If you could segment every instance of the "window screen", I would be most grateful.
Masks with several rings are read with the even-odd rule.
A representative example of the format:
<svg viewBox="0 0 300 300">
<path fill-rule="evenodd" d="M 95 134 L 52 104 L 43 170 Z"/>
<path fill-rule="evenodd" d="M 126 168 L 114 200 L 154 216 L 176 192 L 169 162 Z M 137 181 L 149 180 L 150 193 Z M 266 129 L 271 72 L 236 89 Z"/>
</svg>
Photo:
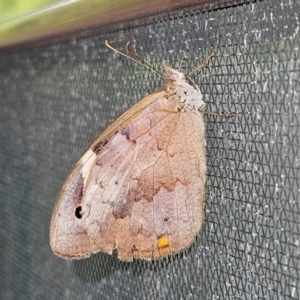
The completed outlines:
<svg viewBox="0 0 300 300">
<path fill-rule="evenodd" d="M 36 47 L 20 48 L 16 51 L 2 52 L 0 56 L 0 199 L 1 207 L 0 230 L 0 299 L 299 299 L 299 260 L 300 202 L 299 191 L 300 139 L 299 120 L 300 90 L 299 77 L 300 71 L 299 0 L 267 0 L 225 8 L 205 10 L 193 8 L 193 12 L 153 18 L 120 29 L 100 31 L 87 37 Z M 121 262 L 113 255 L 99 253 L 81 261 L 67 261 L 54 256 L 49 245 L 49 226 L 53 207 L 63 182 L 71 168 L 89 144 L 116 118 L 138 100 L 160 87 L 162 78 L 107 49 L 103 44 L 106 39 L 117 49 L 124 49 L 125 43 L 130 40 L 133 49 L 161 72 L 163 60 L 175 68 L 184 57 L 183 71 L 187 72 L 198 65 L 210 51 L 216 40 L 221 41 L 218 50 L 208 67 L 197 73 L 194 79 L 200 88 L 209 111 L 237 114 L 234 119 L 223 119 L 205 115 L 208 165 L 206 194 L 205 223 L 193 246 L 181 254 L 152 262 L 137 260 L 131 263 Z"/>
</svg>

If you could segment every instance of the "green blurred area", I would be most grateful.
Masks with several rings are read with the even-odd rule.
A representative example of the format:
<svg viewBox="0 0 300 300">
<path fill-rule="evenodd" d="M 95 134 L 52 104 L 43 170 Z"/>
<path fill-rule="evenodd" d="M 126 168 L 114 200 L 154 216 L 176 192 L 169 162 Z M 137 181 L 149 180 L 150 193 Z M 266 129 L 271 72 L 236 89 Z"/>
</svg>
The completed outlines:
<svg viewBox="0 0 300 300">
<path fill-rule="evenodd" d="M 33 41 L 66 35 L 68 33 L 80 32 L 84 29 L 97 27 L 106 24 L 110 24 L 135 18 L 139 16 L 151 13 L 156 10 L 164 10 L 173 0 L 137 0 L 0 0 L 0 49 L 4 47 L 8 47 Z"/>
<path fill-rule="evenodd" d="M 67 2 L 69 1 L 61 0 L 0 0 L 0 24 L 2 24 L 19 18 L 29 14 L 38 12 L 40 10 L 46 9 L 47 7 L 52 5 L 53 4 L 61 2 Z"/>
</svg>

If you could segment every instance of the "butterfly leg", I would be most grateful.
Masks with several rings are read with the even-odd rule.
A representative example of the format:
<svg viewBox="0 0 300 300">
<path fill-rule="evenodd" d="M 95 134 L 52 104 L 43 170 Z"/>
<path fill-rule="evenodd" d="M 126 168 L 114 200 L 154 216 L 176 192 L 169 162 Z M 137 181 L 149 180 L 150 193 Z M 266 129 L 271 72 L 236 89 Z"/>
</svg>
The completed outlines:
<svg viewBox="0 0 300 300">
<path fill-rule="evenodd" d="M 220 113 L 215 112 L 211 112 L 199 109 L 198 110 L 198 111 L 205 114 L 214 116 L 223 118 L 227 118 L 227 119 L 235 117 L 236 114 L 234 113 L 230 113 L 232 114 L 227 115 Z"/>
</svg>

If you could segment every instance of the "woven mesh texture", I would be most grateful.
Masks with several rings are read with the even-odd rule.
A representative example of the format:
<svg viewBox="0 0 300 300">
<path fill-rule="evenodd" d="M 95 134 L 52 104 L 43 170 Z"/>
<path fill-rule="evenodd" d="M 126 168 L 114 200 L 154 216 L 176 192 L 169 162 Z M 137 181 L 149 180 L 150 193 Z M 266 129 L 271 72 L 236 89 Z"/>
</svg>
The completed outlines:
<svg viewBox="0 0 300 300">
<path fill-rule="evenodd" d="M 269 0 L 250 4 L 167 18 L 111 32 L 53 45 L 21 50 L 0 56 L 0 203 L 1 210 L 0 227 L 0 299 L 294 299 L 299 299 L 300 268 L 299 264 L 300 200 L 299 194 L 300 134 L 300 80 L 299 0 Z M 67 261 L 54 256 L 49 245 L 49 225 L 54 204 L 64 180 L 73 165 L 93 139 L 123 112 L 140 99 L 160 87 L 161 77 L 113 53 L 103 45 L 106 39 L 118 49 L 123 49 L 126 42 L 131 41 L 133 49 L 160 71 L 164 60 L 175 67 L 182 58 L 186 58 L 183 68 L 186 72 L 199 64 L 207 55 L 217 39 L 221 41 L 216 55 L 211 61 L 210 65 L 194 77 L 204 96 L 208 111 L 235 112 L 237 117 L 227 120 L 205 115 L 207 143 L 208 170 L 204 227 L 191 248 L 178 255 L 154 262 L 135 261 L 131 263 L 120 262 L 115 255 L 99 253 L 88 259 L 77 261 Z"/>
</svg>

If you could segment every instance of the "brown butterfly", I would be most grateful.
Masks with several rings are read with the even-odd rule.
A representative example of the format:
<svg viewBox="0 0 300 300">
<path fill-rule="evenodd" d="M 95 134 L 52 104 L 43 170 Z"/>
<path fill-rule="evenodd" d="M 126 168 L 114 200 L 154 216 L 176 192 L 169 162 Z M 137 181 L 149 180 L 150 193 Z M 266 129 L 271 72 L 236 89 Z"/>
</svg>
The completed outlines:
<svg viewBox="0 0 300 300">
<path fill-rule="evenodd" d="M 101 251 L 112 254 L 116 249 L 120 260 L 131 261 L 135 258 L 150 260 L 159 258 L 185 250 L 193 243 L 203 223 L 204 217 L 204 203 L 206 172 L 205 141 L 205 128 L 202 115 L 205 104 L 200 91 L 191 78 L 194 73 L 206 65 L 214 54 L 218 45 L 217 43 L 210 54 L 202 64 L 187 75 L 163 63 L 165 74 L 162 88 L 144 98 L 128 110 L 103 132 L 91 145 L 81 157 L 64 183 L 53 212 L 50 229 L 50 245 L 55 254 L 65 259 L 79 259 L 88 257 L 93 253 Z M 106 46 L 116 52 L 149 68 L 154 69 L 131 51 L 129 42 L 126 47 L 130 55 L 119 52 L 106 42 Z M 216 113 L 208 113 L 216 116 L 229 117 Z"/>
</svg>

